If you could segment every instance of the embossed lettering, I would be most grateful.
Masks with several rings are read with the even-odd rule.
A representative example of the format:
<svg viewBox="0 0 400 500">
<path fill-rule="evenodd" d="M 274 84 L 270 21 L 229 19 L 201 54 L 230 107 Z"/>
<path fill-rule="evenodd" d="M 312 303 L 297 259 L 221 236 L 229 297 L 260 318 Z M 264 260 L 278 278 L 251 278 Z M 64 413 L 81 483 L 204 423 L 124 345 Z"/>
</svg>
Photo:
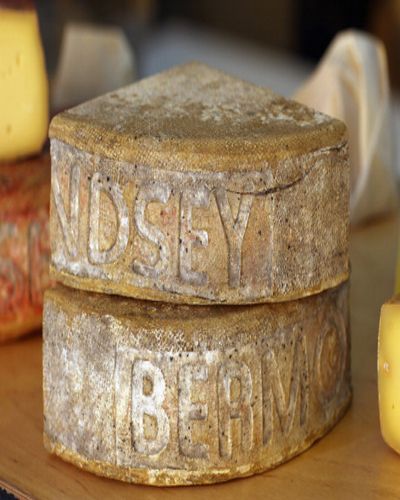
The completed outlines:
<svg viewBox="0 0 400 500">
<path fill-rule="evenodd" d="M 316 382 L 319 388 L 318 395 L 321 403 L 326 406 L 330 403 L 340 388 L 340 384 L 343 379 L 346 355 L 347 355 L 346 328 L 345 320 L 342 315 L 333 312 L 324 319 L 325 327 L 321 327 L 317 341 L 315 357 L 315 368 Z"/>
<path fill-rule="evenodd" d="M 192 270 L 192 247 L 208 247 L 208 233 L 203 230 L 193 229 L 192 224 L 192 207 L 208 207 L 209 203 L 209 190 L 204 187 L 200 187 L 195 191 L 190 191 L 186 190 L 181 194 L 180 209 L 180 241 L 179 254 L 180 260 L 179 264 L 180 270 L 180 275 L 183 280 L 189 283 L 200 286 L 207 284 L 207 274 L 204 272 L 199 272 Z"/>
<path fill-rule="evenodd" d="M 193 382 L 202 382 L 207 381 L 208 375 L 208 368 L 203 365 L 195 365 L 185 364 L 179 371 L 178 383 L 179 385 L 179 407 L 178 411 L 179 425 L 179 444 L 181 452 L 186 456 L 194 458 L 208 458 L 208 446 L 204 444 L 192 442 L 191 421 L 196 420 L 206 420 L 208 415 L 208 405 L 205 403 L 192 403 L 192 390 Z"/>
<path fill-rule="evenodd" d="M 152 455 L 160 453 L 168 444 L 170 432 L 169 421 L 168 417 L 165 411 L 162 407 L 165 395 L 165 380 L 162 372 L 159 368 L 149 361 L 145 360 L 139 360 L 134 363 L 132 373 L 132 438 L 135 451 L 148 455 Z M 156 430 L 155 435 L 151 440 L 146 436 L 145 421 L 146 416 L 155 420 L 155 424 Z M 145 391 L 145 386 L 146 380 L 152 387 L 152 391 Z"/>
<path fill-rule="evenodd" d="M 163 232 L 158 228 L 147 221 L 145 215 L 147 205 L 151 202 L 156 202 L 167 203 L 171 193 L 170 187 L 165 184 L 157 183 L 150 186 L 148 185 L 142 187 L 138 193 L 134 213 L 134 218 L 137 229 L 140 236 L 156 245 L 159 251 L 157 261 L 150 264 L 148 263 L 145 264 L 135 260 L 133 264 L 133 270 L 138 274 L 155 279 L 165 274 L 168 270 L 170 255 L 170 250 Z"/>
<path fill-rule="evenodd" d="M 241 267 L 241 253 L 242 245 L 254 197 L 251 195 L 241 195 L 239 206 L 236 218 L 234 219 L 225 189 L 218 189 L 215 193 L 216 199 L 224 229 L 228 245 L 229 253 L 229 285 L 234 288 L 240 287 Z"/>
<path fill-rule="evenodd" d="M 289 325 L 266 336 L 264 342 L 251 342 L 234 348 L 196 351 L 181 351 L 176 356 L 167 351 L 148 351 L 122 346 L 116 350 L 115 382 L 117 463 L 128 467 L 143 460 L 143 455 L 150 457 L 163 452 L 161 457 L 157 457 L 163 467 L 169 465 L 171 457 L 179 463 L 185 458 L 221 465 L 236 464 L 238 460 L 245 464 L 250 450 L 255 458 L 269 452 L 264 447 L 271 446 L 282 451 L 297 441 L 296 432 L 301 436 L 312 436 L 315 429 L 322 429 L 325 421 L 330 421 L 333 403 L 340 406 L 346 363 L 346 346 L 341 344 L 347 342 L 345 316 L 326 309 L 319 315 L 315 314 L 311 319 Z M 311 400 L 314 414 L 314 420 L 309 419 Z M 336 349 L 343 350 L 343 357 L 337 358 Z"/>
<path fill-rule="evenodd" d="M 80 167 L 75 165 L 70 169 L 69 194 L 69 209 L 68 207 L 69 216 L 68 217 L 62 195 L 62 190 L 59 183 L 57 162 L 52 162 L 51 184 L 56 208 L 66 248 L 71 257 L 77 257 L 78 251 L 79 227 L 79 220 L 80 204 L 79 195 L 80 173 Z"/>
<path fill-rule="evenodd" d="M 263 402 L 263 440 L 264 444 L 268 444 L 272 436 L 274 424 L 274 411 L 276 412 L 280 427 L 282 433 L 287 435 L 293 427 L 298 407 L 300 407 L 300 425 L 304 425 L 307 417 L 308 407 L 309 368 L 306 348 L 300 336 L 297 336 L 295 341 L 291 358 L 292 364 L 289 386 L 287 391 L 283 384 L 282 377 L 276 357 L 273 350 L 269 350 L 265 352 L 262 358 L 262 380 Z"/>
<path fill-rule="evenodd" d="M 245 363 L 230 361 L 221 365 L 218 374 L 218 409 L 219 431 L 219 448 L 221 457 L 227 459 L 232 457 L 232 433 L 231 431 L 232 419 L 240 419 L 241 425 L 241 447 L 243 451 L 247 451 L 251 449 L 253 442 L 253 413 L 251 404 L 252 392 L 252 380 L 250 371 L 248 367 Z"/>
<path fill-rule="evenodd" d="M 128 211 L 119 185 L 111 181 L 110 178 L 100 173 L 96 173 L 92 176 L 90 188 L 89 225 L 89 229 L 88 256 L 92 263 L 97 264 L 111 263 L 118 259 L 125 249 L 127 245 L 129 236 L 129 226 Z M 99 243 L 100 207 L 100 194 L 102 191 L 107 195 L 112 202 L 117 218 L 117 232 L 114 241 L 110 247 L 105 250 L 100 250 Z"/>
</svg>

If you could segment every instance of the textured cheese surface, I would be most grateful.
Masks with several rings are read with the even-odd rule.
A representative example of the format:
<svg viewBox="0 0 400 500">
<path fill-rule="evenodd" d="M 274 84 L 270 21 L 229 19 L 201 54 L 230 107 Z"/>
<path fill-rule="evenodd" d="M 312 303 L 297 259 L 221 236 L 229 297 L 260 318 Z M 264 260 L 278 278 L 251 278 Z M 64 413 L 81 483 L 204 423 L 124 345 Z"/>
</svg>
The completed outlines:
<svg viewBox="0 0 400 500">
<path fill-rule="evenodd" d="M 58 115 L 53 119 L 50 128 L 50 137 L 54 137 L 86 151 L 118 160 L 150 163 L 155 166 L 187 171 L 195 170 L 210 171 L 216 170 L 243 171 L 251 169 L 258 170 L 267 163 L 324 148 L 337 147 L 345 141 L 345 127 L 343 123 L 279 96 L 268 90 L 243 81 L 200 63 L 189 63 L 169 70 L 82 104 Z"/>
<path fill-rule="evenodd" d="M 136 300 L 78 291 L 60 286 L 45 293 L 43 347 L 45 439 L 47 449 L 80 467 L 95 473 L 126 481 L 165 486 L 219 482 L 260 472 L 278 465 L 304 450 L 329 430 L 343 414 L 351 398 L 348 316 L 348 291 L 346 283 L 340 287 L 306 299 L 279 304 L 248 306 L 183 306 Z"/>
<path fill-rule="evenodd" d="M 245 303 L 289 300 L 313 294 L 339 284 L 348 278 L 349 269 L 348 246 L 349 224 L 349 167 L 346 147 L 313 152 L 291 160 L 282 160 L 278 176 L 267 166 L 263 171 L 233 172 L 179 172 L 113 160 L 79 150 L 52 138 L 52 188 L 50 225 L 52 250 L 51 271 L 55 279 L 75 288 L 142 298 L 192 303 Z M 300 176 L 292 182 L 294 174 Z"/>
<path fill-rule="evenodd" d="M 28 333 L 41 327 L 42 318 L 43 290 L 49 286 L 49 275 L 48 270 L 50 249 L 48 228 L 49 218 L 50 172 L 50 159 L 48 153 L 41 156 L 20 162 L 0 165 L 0 342 Z"/>
<path fill-rule="evenodd" d="M 11 161 L 34 154 L 40 151 L 47 137 L 48 117 L 48 88 L 44 57 L 39 31 L 37 15 L 34 10 L 15 10 L 0 7 L 0 155 L 0 162 Z"/>
<path fill-rule="evenodd" d="M 266 90 L 199 63 L 192 63 L 177 67 L 83 104 L 56 116 L 50 126 L 52 165 L 51 243 L 52 247 L 51 271 L 55 279 L 75 288 L 147 299 L 191 303 L 220 303 L 233 304 L 290 300 L 314 294 L 337 285 L 348 279 L 349 175 L 348 149 L 343 124 Z"/>
<path fill-rule="evenodd" d="M 387 444 L 400 454 L 400 301 L 398 295 L 397 297 L 382 306 L 379 330 L 378 355 L 378 381 L 380 422 L 382 435 Z"/>
</svg>

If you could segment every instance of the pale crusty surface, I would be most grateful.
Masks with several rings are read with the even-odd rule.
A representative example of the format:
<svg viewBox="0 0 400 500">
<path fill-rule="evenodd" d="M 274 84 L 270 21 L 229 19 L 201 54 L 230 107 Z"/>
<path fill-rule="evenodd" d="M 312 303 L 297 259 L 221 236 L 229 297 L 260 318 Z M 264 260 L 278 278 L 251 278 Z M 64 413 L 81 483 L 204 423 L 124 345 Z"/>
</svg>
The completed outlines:
<svg viewBox="0 0 400 500">
<path fill-rule="evenodd" d="M 52 247 L 51 272 L 53 277 L 64 284 L 85 290 L 129 296 L 136 298 L 200 304 L 214 303 L 237 304 L 284 301 L 311 295 L 338 285 L 348 278 L 349 182 L 350 174 L 344 124 L 201 64 L 180 66 L 62 113 L 53 120 L 50 133 L 52 161 L 51 242 Z"/>
<path fill-rule="evenodd" d="M 345 142 L 345 127 L 343 123 L 275 94 L 271 91 L 243 81 L 201 63 L 189 63 L 169 70 L 82 104 L 58 115 L 52 120 L 49 133 L 51 138 L 56 138 L 85 151 L 116 160 L 181 171 L 233 171 L 262 170 L 268 162 L 278 176 L 279 170 L 287 167 L 278 160 L 285 159 L 326 148 L 338 147 Z M 294 177 L 298 177 L 299 172 L 294 172 Z"/>
<path fill-rule="evenodd" d="M 164 486 L 211 483 L 249 475 L 274 467 L 304 450 L 331 428 L 345 411 L 351 398 L 348 317 L 348 290 L 346 285 L 309 298 L 287 303 L 236 307 L 199 307 L 158 304 L 72 290 L 60 286 L 46 293 L 43 330 L 44 410 L 44 430 L 47 449 L 80 467 L 95 473 L 126 481 Z"/>
<path fill-rule="evenodd" d="M 50 157 L 47 152 L 31 159 L 0 165 L 0 342 L 6 341 L 41 328 L 42 318 L 43 293 L 50 283 L 48 267 L 50 255 L 49 228 L 50 178 Z"/>
</svg>

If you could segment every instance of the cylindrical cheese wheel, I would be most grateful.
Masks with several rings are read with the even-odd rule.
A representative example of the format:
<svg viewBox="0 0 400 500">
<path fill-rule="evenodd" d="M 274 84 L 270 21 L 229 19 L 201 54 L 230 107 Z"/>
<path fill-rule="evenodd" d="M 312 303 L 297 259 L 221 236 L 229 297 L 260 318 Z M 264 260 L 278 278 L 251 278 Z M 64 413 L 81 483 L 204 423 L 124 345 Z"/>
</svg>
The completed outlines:
<svg viewBox="0 0 400 500">
<path fill-rule="evenodd" d="M 50 285 L 48 269 L 50 249 L 48 229 L 50 188 L 50 158 L 47 153 L 34 158 L 16 163 L 0 165 L 0 342 L 22 335 L 40 327 L 42 322 L 43 290 Z"/>
<path fill-rule="evenodd" d="M 331 428 L 343 414 L 351 399 L 348 317 L 348 291 L 345 285 L 308 298 L 279 304 L 203 307 L 168 305 L 72 290 L 61 285 L 46 292 L 44 312 L 44 436 L 47 449 L 64 459 L 94 473 L 126 481 L 167 486 L 218 482 L 267 470 L 302 452 Z"/>
<path fill-rule="evenodd" d="M 65 284 L 81 289 L 170 302 L 234 304 L 283 301 L 310 295 L 338 285 L 348 278 L 349 166 L 345 127 L 342 123 L 260 88 L 199 64 L 190 64 L 175 68 L 62 113 L 54 118 L 50 128 L 52 163 L 52 206 L 51 210 L 52 276 Z"/>
</svg>

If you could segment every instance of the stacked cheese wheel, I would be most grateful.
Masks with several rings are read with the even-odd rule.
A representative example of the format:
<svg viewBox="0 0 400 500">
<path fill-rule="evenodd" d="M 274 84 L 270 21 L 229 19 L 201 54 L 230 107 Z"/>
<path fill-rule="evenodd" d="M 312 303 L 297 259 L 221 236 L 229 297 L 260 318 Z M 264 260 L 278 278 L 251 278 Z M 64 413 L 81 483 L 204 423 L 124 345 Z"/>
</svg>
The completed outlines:
<svg viewBox="0 0 400 500">
<path fill-rule="evenodd" d="M 48 118 L 48 92 L 44 58 L 40 38 L 37 15 L 30 1 L 20 1 L 0 0 L 0 7 L 0 342 L 11 339 L 40 328 L 42 320 L 42 303 L 43 289 L 49 285 L 48 269 L 49 251 L 48 231 L 50 180 L 50 159 L 48 153 L 40 153 L 47 136 Z"/>
<path fill-rule="evenodd" d="M 51 452 L 94 473 L 133 482 L 161 485 L 178 485 L 217 482 L 266 470 L 302 452 L 332 427 L 343 414 L 351 398 L 349 357 L 348 294 L 349 166 L 344 124 L 201 64 L 183 65 L 56 115 L 50 126 L 52 167 L 51 232 L 51 274 L 60 284 L 46 294 L 44 318 L 44 387 L 45 445 Z"/>
</svg>

